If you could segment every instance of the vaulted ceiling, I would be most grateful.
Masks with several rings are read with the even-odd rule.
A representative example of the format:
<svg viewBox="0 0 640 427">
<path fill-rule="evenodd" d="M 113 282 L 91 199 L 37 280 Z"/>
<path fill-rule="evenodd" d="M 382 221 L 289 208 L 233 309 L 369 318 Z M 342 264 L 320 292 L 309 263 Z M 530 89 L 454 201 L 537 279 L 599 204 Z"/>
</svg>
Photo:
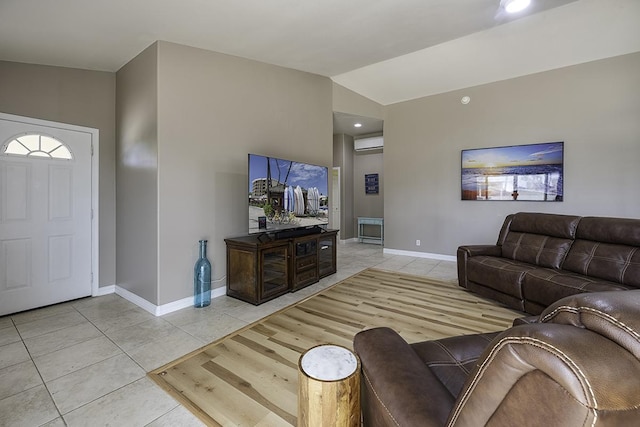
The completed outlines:
<svg viewBox="0 0 640 427">
<path fill-rule="evenodd" d="M 116 71 L 157 39 L 243 57 L 330 77 L 336 82 L 384 105 L 409 99 L 640 50 L 640 0 L 533 0 L 530 10 L 509 17 L 500 7 L 500 0 L 337 0 L 58 0 L 1 0 L 0 5 L 0 60 L 110 71 Z"/>
</svg>

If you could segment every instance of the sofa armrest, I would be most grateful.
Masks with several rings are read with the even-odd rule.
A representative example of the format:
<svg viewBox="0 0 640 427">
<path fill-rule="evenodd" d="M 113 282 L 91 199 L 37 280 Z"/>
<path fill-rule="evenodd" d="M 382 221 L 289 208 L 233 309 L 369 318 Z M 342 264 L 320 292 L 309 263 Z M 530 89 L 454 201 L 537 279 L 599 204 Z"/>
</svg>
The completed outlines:
<svg viewBox="0 0 640 427">
<path fill-rule="evenodd" d="M 596 332 L 569 324 L 534 323 L 511 328 L 498 336 L 478 361 L 475 370 L 471 372 L 451 414 L 448 425 L 561 425 L 597 425 L 626 425 L 636 425 L 640 415 L 640 395 L 638 391 L 640 384 L 640 361 L 618 343 Z"/>
<path fill-rule="evenodd" d="M 493 256 L 500 257 L 502 254 L 502 247 L 495 245 L 468 245 L 464 246 L 460 246 L 458 249 L 458 255 L 461 252 L 465 253 L 468 257 L 484 255 L 485 256 Z"/>
<path fill-rule="evenodd" d="M 388 328 L 376 328 L 360 332 L 354 338 L 354 348 L 360 359 L 362 368 L 361 401 L 364 425 L 387 426 L 405 425 L 410 426 L 443 426 L 454 403 L 454 399 L 445 387 L 422 361 L 407 342 L 393 330 Z"/>
<path fill-rule="evenodd" d="M 464 288 L 468 288 L 467 283 L 468 283 L 467 272 L 467 262 L 470 257 L 483 255 L 486 256 L 493 256 L 500 257 L 502 254 L 502 247 L 497 245 L 469 245 L 465 246 L 460 246 L 457 251 L 457 258 L 458 280 L 460 286 Z"/>
</svg>

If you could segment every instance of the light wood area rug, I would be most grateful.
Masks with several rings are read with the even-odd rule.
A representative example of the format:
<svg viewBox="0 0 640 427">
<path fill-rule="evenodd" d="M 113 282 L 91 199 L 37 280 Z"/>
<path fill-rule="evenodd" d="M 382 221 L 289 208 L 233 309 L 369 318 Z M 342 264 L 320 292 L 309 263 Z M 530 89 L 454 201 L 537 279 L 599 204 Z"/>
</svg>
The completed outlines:
<svg viewBox="0 0 640 427">
<path fill-rule="evenodd" d="M 514 319 L 522 314 L 465 291 L 456 284 L 443 282 L 427 278 L 374 269 L 368 269 L 300 302 L 149 373 L 150 377 L 206 423 L 215 426 L 288 426 L 296 424 L 297 408 L 298 361 L 302 353 L 315 345 L 330 343 L 352 348 L 353 335 L 362 330 L 385 325 L 396 330 L 409 342 L 414 342 L 451 336 L 503 330 L 509 327 Z"/>
</svg>

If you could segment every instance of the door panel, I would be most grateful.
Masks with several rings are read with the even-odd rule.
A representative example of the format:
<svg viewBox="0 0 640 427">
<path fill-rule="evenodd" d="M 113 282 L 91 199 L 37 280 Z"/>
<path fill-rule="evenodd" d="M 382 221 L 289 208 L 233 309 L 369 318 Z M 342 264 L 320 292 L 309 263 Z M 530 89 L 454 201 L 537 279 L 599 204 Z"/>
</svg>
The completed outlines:
<svg viewBox="0 0 640 427">
<path fill-rule="evenodd" d="M 72 278 L 73 261 L 72 247 L 73 249 L 73 236 L 69 235 L 64 235 L 60 236 L 49 236 L 49 275 L 48 279 L 50 283 L 53 282 Z"/>
<path fill-rule="evenodd" d="M 28 134 L 48 135 L 62 142 L 72 153 L 72 160 L 29 156 L 7 155 L 0 150 L 0 266 L 0 315 L 16 312 L 91 295 L 92 250 L 91 231 L 91 133 L 48 126 L 42 126 L 19 121 L 0 119 L 0 147 L 17 136 Z M 42 151 L 50 150 L 51 139 L 42 138 Z"/>
<path fill-rule="evenodd" d="M 73 201 L 73 188 L 72 181 L 73 171 L 71 167 L 64 167 L 50 166 L 49 171 L 49 220 L 71 220 L 73 215 L 72 213 Z"/>
<path fill-rule="evenodd" d="M 4 273 L 0 285 L 0 290 L 13 290 L 23 288 L 27 288 L 30 284 L 31 246 L 31 239 L 13 239 L 11 240 L 3 240 L 0 245 L 3 254 L 2 261 L 2 265 Z"/>
<path fill-rule="evenodd" d="M 29 218 L 30 210 L 31 191 L 30 182 L 31 170 L 30 165 L 23 163 L 6 161 L 4 169 L 5 176 L 2 182 L 2 216 L 0 219 L 6 222 L 25 221 Z"/>
</svg>

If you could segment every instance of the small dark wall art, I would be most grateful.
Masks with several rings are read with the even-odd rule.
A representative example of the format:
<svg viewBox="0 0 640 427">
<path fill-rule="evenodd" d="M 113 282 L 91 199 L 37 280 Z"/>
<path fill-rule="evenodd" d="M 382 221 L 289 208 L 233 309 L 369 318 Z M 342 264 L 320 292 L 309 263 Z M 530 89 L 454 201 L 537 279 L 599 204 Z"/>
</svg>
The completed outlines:
<svg viewBox="0 0 640 427">
<path fill-rule="evenodd" d="M 375 174 L 365 174 L 365 194 L 378 194 L 379 192 L 379 178 L 377 173 Z"/>
<path fill-rule="evenodd" d="M 563 176 L 564 142 L 545 143 L 462 150 L 461 157 L 461 200 L 482 200 L 539 201 L 563 201 Z"/>
</svg>

